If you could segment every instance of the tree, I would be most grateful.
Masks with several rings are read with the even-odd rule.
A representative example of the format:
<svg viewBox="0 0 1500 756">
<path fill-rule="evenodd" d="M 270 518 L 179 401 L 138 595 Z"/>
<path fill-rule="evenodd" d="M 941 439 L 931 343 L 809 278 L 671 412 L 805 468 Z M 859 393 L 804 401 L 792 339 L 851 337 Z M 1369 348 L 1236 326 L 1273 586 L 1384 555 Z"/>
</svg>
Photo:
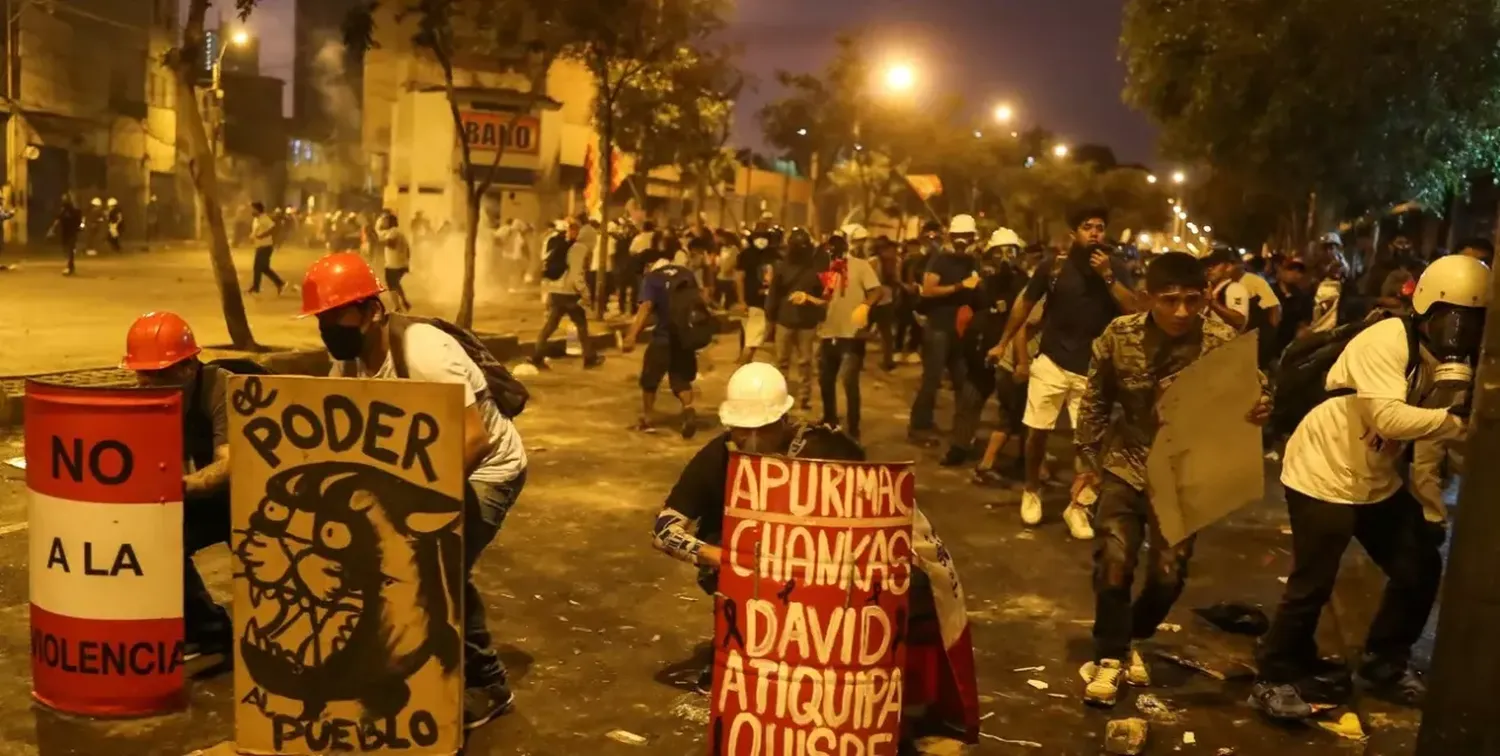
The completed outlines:
<svg viewBox="0 0 1500 756">
<path fill-rule="evenodd" d="M 610 178 L 614 173 L 615 148 L 626 119 L 622 118 L 623 99 L 642 84 L 642 78 L 658 75 L 663 67 L 683 64 L 710 46 L 709 39 L 723 28 L 727 5 L 725 0 L 555 0 L 550 17 L 569 35 L 560 52 L 583 63 L 593 75 L 596 88 L 595 110 L 600 142 L 601 170 L 601 216 L 609 217 Z M 607 277 L 600 275 L 595 300 L 595 311 L 602 315 L 604 304 L 603 289 Z"/>
<path fill-rule="evenodd" d="M 1126 7 L 1122 47 L 1127 70 L 1126 100 L 1161 126 L 1163 149 L 1171 156 L 1214 166 L 1249 183 L 1251 196 L 1269 204 L 1257 211 L 1276 215 L 1312 194 L 1359 206 L 1412 198 L 1440 199 L 1469 175 L 1500 164 L 1500 9 L 1490 0 L 1455 0 L 1438 4 L 1408 0 L 1131 0 Z"/>
<path fill-rule="evenodd" d="M 180 45 L 168 53 L 165 64 L 172 71 L 177 93 L 176 99 L 188 144 L 190 173 L 210 231 L 209 255 L 231 344 L 238 350 L 258 349 L 247 317 L 229 242 L 219 197 L 217 171 L 217 146 L 210 140 L 198 102 L 196 88 L 203 68 L 206 45 L 204 25 L 209 0 L 191 0 Z M 258 0 L 235 0 L 236 9 L 242 19 L 249 17 Z"/>
<path fill-rule="evenodd" d="M 545 22 L 553 6 L 536 0 L 389 0 L 397 24 L 415 20 L 411 41 L 416 50 L 432 58 L 439 66 L 459 147 L 466 214 L 463 279 L 460 304 L 454 323 L 468 329 L 473 326 L 477 248 L 481 205 L 494 180 L 495 173 L 505 153 L 505 139 L 499 139 L 489 165 L 475 165 L 472 147 L 466 137 L 460 106 L 462 98 L 455 84 L 455 70 L 463 58 L 495 58 L 517 51 L 516 29 L 534 29 L 537 33 L 518 42 L 524 53 L 524 73 L 529 83 L 528 102 L 533 103 L 545 97 L 546 73 L 557 54 L 546 33 L 554 29 Z M 345 22 L 346 43 L 365 50 L 373 45 L 376 12 L 381 3 L 374 1 L 356 7 Z M 509 128 L 520 113 L 531 109 L 524 106 L 513 113 L 502 128 Z"/>
</svg>

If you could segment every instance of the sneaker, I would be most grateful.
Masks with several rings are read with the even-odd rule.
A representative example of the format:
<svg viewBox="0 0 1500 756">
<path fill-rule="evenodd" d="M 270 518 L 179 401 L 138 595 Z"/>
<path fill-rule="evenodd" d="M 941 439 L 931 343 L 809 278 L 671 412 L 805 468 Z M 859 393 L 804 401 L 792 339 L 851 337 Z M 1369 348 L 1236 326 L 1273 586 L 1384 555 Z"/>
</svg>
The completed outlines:
<svg viewBox="0 0 1500 756">
<path fill-rule="evenodd" d="M 693 438 L 697 431 L 696 414 L 694 408 L 685 408 L 682 413 L 681 430 L 681 437 L 686 440 Z"/>
<path fill-rule="evenodd" d="M 968 455 L 964 449 L 956 446 L 951 446 L 940 461 L 940 466 L 945 467 L 959 467 L 967 463 Z"/>
<path fill-rule="evenodd" d="M 1043 520 L 1043 509 L 1042 500 L 1039 493 L 1032 491 L 1023 491 L 1021 505 L 1021 516 L 1023 523 L 1029 526 L 1036 526 Z"/>
<path fill-rule="evenodd" d="M 1088 510 L 1082 507 L 1071 505 L 1065 511 L 1063 517 L 1073 538 L 1080 540 L 1094 540 L 1095 534 L 1090 523 Z"/>
<path fill-rule="evenodd" d="M 1131 648 L 1126 671 L 1126 680 L 1128 684 L 1137 687 L 1148 687 L 1152 684 L 1150 670 L 1143 657 L 1137 649 Z"/>
<path fill-rule="evenodd" d="M 1092 676 L 1086 685 L 1084 697 L 1085 702 L 1089 704 L 1108 707 L 1114 706 L 1118 696 L 1120 680 L 1123 671 L 1119 660 L 1111 659 L 1104 659 L 1094 667 Z"/>
<path fill-rule="evenodd" d="M 473 730 L 506 713 L 514 706 L 514 695 L 504 680 L 486 685 L 466 688 L 464 692 L 464 730 Z"/>
<path fill-rule="evenodd" d="M 1288 684 L 1277 685 L 1267 682 L 1255 682 L 1248 704 L 1274 719 L 1285 720 L 1299 720 L 1308 718 L 1314 713 L 1312 708 L 1301 696 L 1295 686 Z"/>
<path fill-rule="evenodd" d="M 1420 674 L 1407 665 L 1394 666 L 1368 660 L 1354 675 L 1354 682 L 1361 687 L 1369 689 L 1379 698 L 1408 706 L 1419 706 L 1425 698 L 1427 690 Z"/>
<path fill-rule="evenodd" d="M 591 358 L 584 361 L 583 365 L 584 369 L 595 369 L 601 367 L 605 361 L 605 357 L 601 355 L 596 355 Z"/>
</svg>

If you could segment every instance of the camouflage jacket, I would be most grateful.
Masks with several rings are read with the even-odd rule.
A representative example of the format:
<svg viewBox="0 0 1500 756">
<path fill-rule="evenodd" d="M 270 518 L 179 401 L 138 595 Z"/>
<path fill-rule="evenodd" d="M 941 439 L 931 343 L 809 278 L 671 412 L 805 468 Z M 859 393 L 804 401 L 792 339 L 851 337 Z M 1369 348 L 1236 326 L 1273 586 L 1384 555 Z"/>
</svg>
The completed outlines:
<svg viewBox="0 0 1500 756">
<path fill-rule="evenodd" d="M 1212 318 L 1201 318 L 1199 330 L 1174 341 L 1152 323 L 1148 312 L 1116 318 L 1094 343 L 1087 385 L 1075 434 L 1075 443 L 1086 470 L 1113 473 L 1140 491 L 1146 490 L 1146 461 L 1158 430 L 1157 401 L 1182 370 L 1203 355 L 1226 344 L 1239 336 L 1234 329 Z M 1264 374 L 1259 375 L 1263 393 L 1268 389 Z"/>
</svg>

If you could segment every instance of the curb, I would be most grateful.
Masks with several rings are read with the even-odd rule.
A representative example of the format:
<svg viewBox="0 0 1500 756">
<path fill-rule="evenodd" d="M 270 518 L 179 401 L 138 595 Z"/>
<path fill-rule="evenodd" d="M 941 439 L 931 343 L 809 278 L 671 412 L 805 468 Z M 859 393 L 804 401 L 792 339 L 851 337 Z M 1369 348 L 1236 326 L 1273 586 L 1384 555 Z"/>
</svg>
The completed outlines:
<svg viewBox="0 0 1500 756">
<path fill-rule="evenodd" d="M 0 378 L 0 430 L 20 429 L 24 424 L 24 385 L 27 380 L 91 387 L 122 387 L 134 383 L 129 372 L 118 368 L 90 368 L 43 375 Z M 279 375 L 327 376 L 332 363 L 325 350 L 306 349 L 246 355 Z M 515 334 L 478 334 L 480 340 L 500 362 L 509 364 L 530 357 L 534 348 L 534 339 L 525 339 Z M 602 325 L 603 331 L 590 334 L 591 346 L 597 351 L 617 350 L 630 326 L 628 321 L 609 323 L 590 323 L 591 328 Z M 567 337 L 553 337 L 544 345 L 543 356 L 553 359 L 566 359 Z M 738 320 L 720 316 L 720 333 L 734 333 L 740 328 Z M 654 328 L 646 327 L 639 336 L 638 343 L 648 342 Z"/>
</svg>

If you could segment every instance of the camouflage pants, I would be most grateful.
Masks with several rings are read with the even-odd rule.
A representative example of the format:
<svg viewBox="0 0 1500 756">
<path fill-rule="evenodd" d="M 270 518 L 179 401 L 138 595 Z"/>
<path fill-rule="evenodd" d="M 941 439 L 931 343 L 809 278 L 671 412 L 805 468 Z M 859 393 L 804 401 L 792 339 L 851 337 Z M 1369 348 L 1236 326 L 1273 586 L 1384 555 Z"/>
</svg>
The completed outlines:
<svg viewBox="0 0 1500 756">
<path fill-rule="evenodd" d="M 1098 538 L 1095 552 L 1094 583 L 1096 598 L 1094 632 L 1096 661 L 1107 659 L 1125 660 L 1132 641 L 1151 638 L 1181 594 L 1187 578 L 1187 566 L 1193 551 L 1195 538 L 1190 538 L 1175 547 L 1169 546 L 1161 534 L 1146 494 L 1111 473 L 1105 472 L 1102 479 L 1095 525 Z M 1147 569 L 1144 586 L 1135 601 L 1131 600 L 1135 569 L 1143 542 L 1147 547 Z"/>
</svg>

